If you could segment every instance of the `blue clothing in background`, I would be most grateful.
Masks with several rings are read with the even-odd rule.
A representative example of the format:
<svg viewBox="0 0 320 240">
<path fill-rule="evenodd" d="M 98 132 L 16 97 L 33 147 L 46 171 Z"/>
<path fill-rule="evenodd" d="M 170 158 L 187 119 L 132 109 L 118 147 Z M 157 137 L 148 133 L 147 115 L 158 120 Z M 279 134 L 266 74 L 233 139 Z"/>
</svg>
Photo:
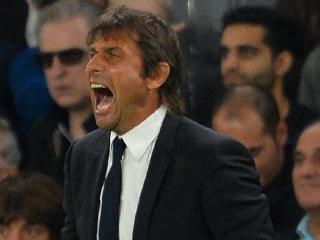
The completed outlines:
<svg viewBox="0 0 320 240">
<path fill-rule="evenodd" d="M 52 104 L 52 100 L 49 94 L 46 83 L 44 74 L 42 69 L 34 57 L 38 50 L 37 48 L 29 48 L 19 53 L 10 65 L 9 82 L 13 98 L 14 107 L 16 112 L 18 129 L 19 134 L 23 141 L 28 141 L 31 131 L 32 126 L 39 117 L 44 115 Z"/>
</svg>

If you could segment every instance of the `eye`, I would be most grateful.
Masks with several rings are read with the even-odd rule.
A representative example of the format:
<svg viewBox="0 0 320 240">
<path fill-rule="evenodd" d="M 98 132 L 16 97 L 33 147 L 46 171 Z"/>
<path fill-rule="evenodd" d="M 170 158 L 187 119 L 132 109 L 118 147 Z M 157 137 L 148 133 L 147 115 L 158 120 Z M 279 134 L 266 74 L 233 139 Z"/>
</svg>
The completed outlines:
<svg viewBox="0 0 320 240">
<path fill-rule="evenodd" d="M 25 239 L 29 240 L 34 239 L 37 237 L 46 235 L 48 232 L 44 226 L 37 224 L 32 224 L 30 225 L 26 225 L 24 229 L 24 233 L 27 238 Z"/>
<path fill-rule="evenodd" d="M 256 56 L 258 52 L 258 49 L 254 47 L 248 46 L 242 46 L 244 47 L 239 47 L 238 52 L 239 57 L 243 59 L 249 59 Z"/>
<path fill-rule="evenodd" d="M 90 60 L 92 58 L 96 55 L 96 51 L 91 49 L 88 54 Z"/>
<path fill-rule="evenodd" d="M 252 158 L 255 158 L 259 156 L 262 150 L 262 147 L 256 147 L 258 148 L 253 148 L 249 150 L 250 154 L 251 154 Z"/>
<path fill-rule="evenodd" d="M 119 52 L 118 54 L 116 50 L 111 50 L 106 52 L 106 56 L 108 59 L 112 59 L 120 57 L 119 56 Z"/>
</svg>

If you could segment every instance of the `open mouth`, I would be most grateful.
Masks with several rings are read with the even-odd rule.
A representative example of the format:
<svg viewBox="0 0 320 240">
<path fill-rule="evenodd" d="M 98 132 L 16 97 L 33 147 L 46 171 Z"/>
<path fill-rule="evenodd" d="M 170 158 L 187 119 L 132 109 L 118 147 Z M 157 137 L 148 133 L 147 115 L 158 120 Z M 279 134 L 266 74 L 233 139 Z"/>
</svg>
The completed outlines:
<svg viewBox="0 0 320 240">
<path fill-rule="evenodd" d="M 89 86 L 94 90 L 95 94 L 96 102 L 96 109 L 99 110 L 103 110 L 107 109 L 110 104 L 112 103 L 113 99 L 113 95 L 112 91 L 108 88 L 102 85 L 93 83 Z"/>
</svg>

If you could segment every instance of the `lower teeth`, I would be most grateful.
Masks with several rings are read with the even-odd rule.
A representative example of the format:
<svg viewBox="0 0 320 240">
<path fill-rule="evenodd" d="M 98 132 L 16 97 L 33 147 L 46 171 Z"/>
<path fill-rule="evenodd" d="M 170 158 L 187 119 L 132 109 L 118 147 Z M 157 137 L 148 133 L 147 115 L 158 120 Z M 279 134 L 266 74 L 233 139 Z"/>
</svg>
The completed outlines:
<svg viewBox="0 0 320 240">
<path fill-rule="evenodd" d="M 97 105 L 97 109 L 100 110 L 104 110 L 108 108 L 108 105 Z"/>
</svg>

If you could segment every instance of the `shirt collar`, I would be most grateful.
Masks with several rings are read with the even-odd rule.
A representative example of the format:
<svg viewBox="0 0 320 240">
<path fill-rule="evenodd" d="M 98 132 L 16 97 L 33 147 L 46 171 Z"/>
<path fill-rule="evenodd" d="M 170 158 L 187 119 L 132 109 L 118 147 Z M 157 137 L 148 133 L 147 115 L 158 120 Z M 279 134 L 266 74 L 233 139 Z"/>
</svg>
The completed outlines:
<svg viewBox="0 0 320 240">
<path fill-rule="evenodd" d="M 297 227 L 296 231 L 300 238 L 304 240 L 313 240 L 313 238 L 309 231 L 308 230 L 308 221 L 309 219 L 307 215 L 305 215 L 300 222 Z"/>
<path fill-rule="evenodd" d="M 144 153 L 148 147 L 156 138 L 159 132 L 166 113 L 166 108 L 163 106 L 161 106 L 147 118 L 145 120 L 125 134 L 120 136 L 124 141 L 128 149 L 132 155 L 135 161 L 139 161 Z M 110 140 L 110 144 L 117 135 L 115 132 L 111 131 Z"/>
</svg>

